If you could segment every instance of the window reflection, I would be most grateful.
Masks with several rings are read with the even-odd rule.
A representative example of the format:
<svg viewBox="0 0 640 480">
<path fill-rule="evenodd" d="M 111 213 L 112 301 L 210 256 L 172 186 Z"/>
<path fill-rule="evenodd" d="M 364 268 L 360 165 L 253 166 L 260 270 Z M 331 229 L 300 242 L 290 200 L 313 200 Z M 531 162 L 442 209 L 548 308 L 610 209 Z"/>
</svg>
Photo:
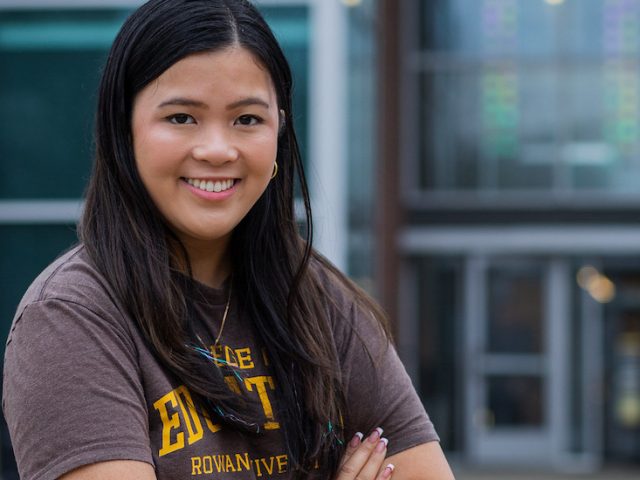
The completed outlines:
<svg viewBox="0 0 640 480">
<path fill-rule="evenodd" d="M 507 192 L 529 190 L 563 192 L 596 190 L 615 193 L 637 193 L 640 171 L 640 2 L 623 0 L 585 0 L 553 4 L 541 1 L 515 0 L 448 0 L 441 2 L 423 2 L 420 27 L 421 49 L 419 58 L 420 106 L 423 127 L 419 190 L 462 190 Z"/>
<path fill-rule="evenodd" d="M 543 349 L 543 311 L 542 270 L 534 267 L 518 267 L 500 268 L 496 267 L 489 271 L 489 295 L 488 350 L 492 353 L 541 353 Z"/>
<path fill-rule="evenodd" d="M 488 426 L 502 427 L 543 426 L 543 391 L 541 378 L 532 376 L 490 376 L 487 381 L 488 391 L 488 403 L 489 411 Z"/>
</svg>

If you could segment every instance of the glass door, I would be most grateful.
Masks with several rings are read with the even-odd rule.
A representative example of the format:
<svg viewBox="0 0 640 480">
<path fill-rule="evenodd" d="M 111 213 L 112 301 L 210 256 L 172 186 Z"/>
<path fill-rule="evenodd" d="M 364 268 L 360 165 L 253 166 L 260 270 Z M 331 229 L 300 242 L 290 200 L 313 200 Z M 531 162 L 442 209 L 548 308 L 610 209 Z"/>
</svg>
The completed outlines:
<svg viewBox="0 0 640 480">
<path fill-rule="evenodd" d="M 609 462 L 640 464 L 640 275 L 636 268 L 610 270 L 611 278 L 616 286 L 616 297 L 606 306 L 604 318 L 604 404 L 605 410 L 604 455 Z"/>
<path fill-rule="evenodd" d="M 480 462 L 503 463 L 541 461 L 551 463 L 555 455 L 563 449 L 567 411 L 563 410 L 566 400 L 567 363 L 562 345 L 566 345 L 568 319 L 567 270 L 560 260 L 476 257 L 468 259 L 466 268 L 465 297 L 466 402 L 468 451 L 472 459 Z"/>
</svg>

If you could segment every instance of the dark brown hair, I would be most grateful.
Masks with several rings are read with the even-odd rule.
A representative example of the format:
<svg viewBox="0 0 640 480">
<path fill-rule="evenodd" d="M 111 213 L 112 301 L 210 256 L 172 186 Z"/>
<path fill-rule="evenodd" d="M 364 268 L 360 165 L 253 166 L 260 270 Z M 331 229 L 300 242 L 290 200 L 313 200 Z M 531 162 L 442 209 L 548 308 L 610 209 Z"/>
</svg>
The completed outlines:
<svg viewBox="0 0 640 480">
<path fill-rule="evenodd" d="M 231 246 L 233 292 L 266 347 L 278 389 L 275 405 L 295 476 L 301 477 L 317 463 L 322 478 L 333 476 L 344 448 L 341 422 L 345 407 L 345 393 L 327 306 L 327 293 L 309 264 L 313 257 L 369 310 L 382 319 L 379 310 L 362 292 L 311 249 L 312 227 L 308 193 L 292 119 L 291 108 L 292 77 L 289 66 L 273 34 L 257 10 L 246 0 L 152 0 L 133 13 L 123 26 L 110 51 L 100 85 L 96 125 L 96 158 L 87 193 L 86 204 L 79 233 L 91 258 L 139 326 L 159 360 L 191 390 L 199 404 L 234 428 L 249 430 L 258 416 L 257 408 L 242 400 L 226 386 L 223 370 L 216 369 L 186 345 L 194 340 L 190 302 L 186 301 L 190 285 L 189 276 L 178 274 L 178 265 L 190 266 L 187 252 L 149 197 L 136 168 L 131 137 L 131 115 L 134 98 L 143 88 L 179 60 L 193 53 L 216 50 L 238 44 L 252 52 L 269 72 L 275 86 L 279 108 L 285 112 L 284 127 L 279 137 L 277 157 L 280 172 L 234 231 Z M 294 215 L 294 185 L 297 178 L 307 217 L 302 239 Z"/>
</svg>

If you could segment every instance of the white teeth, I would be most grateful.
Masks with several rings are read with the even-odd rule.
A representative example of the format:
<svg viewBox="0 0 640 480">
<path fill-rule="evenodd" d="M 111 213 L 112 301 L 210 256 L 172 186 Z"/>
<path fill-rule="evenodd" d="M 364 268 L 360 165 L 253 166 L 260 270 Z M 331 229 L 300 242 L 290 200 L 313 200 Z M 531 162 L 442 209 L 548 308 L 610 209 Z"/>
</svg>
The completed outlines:
<svg viewBox="0 0 640 480">
<path fill-rule="evenodd" d="M 213 192 L 218 193 L 230 189 L 234 184 L 234 180 L 230 179 L 221 181 L 204 180 L 189 178 L 184 179 L 191 185 L 204 191 Z"/>
</svg>

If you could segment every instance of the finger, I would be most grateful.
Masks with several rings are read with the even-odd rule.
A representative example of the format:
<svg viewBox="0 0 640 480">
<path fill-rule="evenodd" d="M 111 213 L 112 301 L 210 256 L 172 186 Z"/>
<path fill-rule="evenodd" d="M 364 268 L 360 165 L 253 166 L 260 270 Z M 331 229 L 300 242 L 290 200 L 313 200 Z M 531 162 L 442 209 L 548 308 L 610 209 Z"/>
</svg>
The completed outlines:
<svg viewBox="0 0 640 480">
<path fill-rule="evenodd" d="M 350 456 L 340 467 L 336 480 L 352 480 L 356 478 L 364 478 L 361 473 L 367 465 L 370 470 L 376 466 L 369 478 L 374 479 L 382 466 L 384 456 L 380 459 L 378 454 L 375 458 L 374 463 L 369 464 L 369 460 L 374 452 L 376 447 L 381 440 L 382 428 L 377 428 L 364 440 L 360 442 L 360 444 Z"/>
<path fill-rule="evenodd" d="M 357 478 L 368 479 L 373 479 L 378 478 L 379 473 L 383 470 L 383 466 L 385 461 L 387 450 L 388 440 L 385 438 L 380 438 L 374 448 L 365 464 L 362 468 Z"/>
<path fill-rule="evenodd" d="M 392 475 L 395 468 L 395 466 L 391 463 L 385 466 L 385 467 L 380 473 L 378 477 L 378 480 L 388 480 Z"/>
<path fill-rule="evenodd" d="M 350 441 L 347 446 L 346 450 L 341 460 L 340 465 L 343 465 L 353 454 L 361 443 L 363 439 L 363 434 L 360 432 L 356 432 L 354 436 Z"/>
</svg>

